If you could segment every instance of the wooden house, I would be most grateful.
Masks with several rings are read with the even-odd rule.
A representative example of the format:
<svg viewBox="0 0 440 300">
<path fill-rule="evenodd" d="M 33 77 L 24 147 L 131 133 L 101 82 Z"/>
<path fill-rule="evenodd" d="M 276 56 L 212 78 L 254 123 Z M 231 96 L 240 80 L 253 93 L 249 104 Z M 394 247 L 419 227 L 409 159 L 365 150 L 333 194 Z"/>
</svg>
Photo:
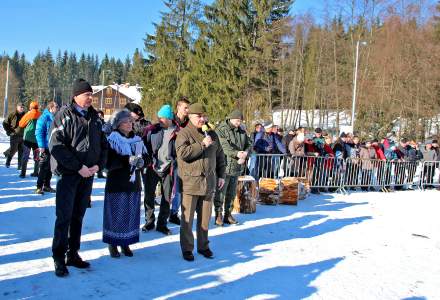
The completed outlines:
<svg viewBox="0 0 440 300">
<path fill-rule="evenodd" d="M 112 84 L 114 85 L 100 86 L 92 86 L 93 90 L 93 99 L 92 106 L 96 109 L 102 110 L 105 115 L 110 115 L 116 110 L 123 109 L 126 104 L 132 102 L 139 104 L 141 100 L 141 94 L 140 89 L 141 89 L 138 85 L 134 86 L 130 86 L 129 84 Z"/>
</svg>

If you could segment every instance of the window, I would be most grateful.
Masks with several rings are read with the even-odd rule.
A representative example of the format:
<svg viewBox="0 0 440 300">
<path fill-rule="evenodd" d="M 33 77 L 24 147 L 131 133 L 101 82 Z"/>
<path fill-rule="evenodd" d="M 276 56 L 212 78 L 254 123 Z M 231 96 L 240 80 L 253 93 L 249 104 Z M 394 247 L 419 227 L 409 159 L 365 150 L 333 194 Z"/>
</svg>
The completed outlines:
<svg viewBox="0 0 440 300">
<path fill-rule="evenodd" d="M 94 105 L 98 104 L 98 97 L 93 97 L 93 98 L 92 104 L 96 104 Z"/>
<path fill-rule="evenodd" d="M 111 98 L 105 98 L 105 104 L 108 105 L 112 105 L 113 101 L 114 100 L 110 97 Z"/>
<path fill-rule="evenodd" d="M 120 106 L 122 106 L 126 104 L 126 98 L 125 97 L 121 97 L 120 96 L 119 101 Z"/>
<path fill-rule="evenodd" d="M 105 109 L 105 115 L 111 115 L 112 113 L 112 109 Z"/>
<path fill-rule="evenodd" d="M 106 96 L 112 96 L 113 90 L 111 87 L 107 87 L 106 92 Z"/>
</svg>

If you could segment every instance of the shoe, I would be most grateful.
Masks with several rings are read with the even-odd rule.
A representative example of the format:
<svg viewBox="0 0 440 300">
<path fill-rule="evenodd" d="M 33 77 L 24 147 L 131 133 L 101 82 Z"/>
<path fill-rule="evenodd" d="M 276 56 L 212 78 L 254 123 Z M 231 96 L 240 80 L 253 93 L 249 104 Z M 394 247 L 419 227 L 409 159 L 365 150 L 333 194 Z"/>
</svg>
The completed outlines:
<svg viewBox="0 0 440 300">
<path fill-rule="evenodd" d="M 184 260 L 189 261 L 194 261 L 194 256 L 192 252 L 190 251 L 186 251 L 182 253 L 182 255 L 184 259 Z"/>
<path fill-rule="evenodd" d="M 169 218 L 169 222 L 174 224 L 179 225 L 181 224 L 180 219 L 178 216 L 177 212 L 176 214 L 171 214 Z"/>
<path fill-rule="evenodd" d="M 46 192 L 52 193 L 56 193 L 56 190 L 51 187 L 43 187 L 43 191 Z"/>
<path fill-rule="evenodd" d="M 88 268 L 90 267 L 90 263 L 86 261 L 82 260 L 78 253 L 74 252 L 76 253 L 68 253 L 67 256 L 66 265 L 69 266 L 73 266 L 77 268 L 83 269 Z"/>
<path fill-rule="evenodd" d="M 108 247 L 109 252 L 111 257 L 115 258 L 119 258 L 120 256 L 120 254 L 117 247 L 118 246 L 110 245 Z"/>
<path fill-rule="evenodd" d="M 33 173 L 30 174 L 31 177 L 38 177 L 38 174 L 33 172 Z"/>
<path fill-rule="evenodd" d="M 133 256 L 133 252 L 131 250 L 128 245 L 126 246 L 122 246 L 121 249 L 122 253 L 126 256 L 128 257 L 132 257 Z"/>
<path fill-rule="evenodd" d="M 25 174 L 20 174 L 19 177 L 21 178 L 25 178 L 26 177 Z"/>
<path fill-rule="evenodd" d="M 146 224 L 142 227 L 142 231 L 145 232 L 153 230 L 155 228 L 155 224 L 152 222 L 148 224 Z"/>
<path fill-rule="evenodd" d="M 223 220 L 223 221 L 224 224 L 235 225 L 239 223 L 234 219 L 232 215 L 228 214 L 227 216 L 226 214 Z"/>
<path fill-rule="evenodd" d="M 224 224 L 223 220 L 223 216 L 221 212 L 216 212 L 215 217 L 215 225 L 218 226 L 223 226 Z"/>
<path fill-rule="evenodd" d="M 202 255 L 206 258 L 212 259 L 213 257 L 213 252 L 208 248 L 204 250 L 197 250 L 198 253 Z"/>
<path fill-rule="evenodd" d="M 155 229 L 159 232 L 163 233 L 165 235 L 171 235 L 171 231 L 166 227 L 168 226 L 160 226 L 162 227 L 158 227 Z"/>
<path fill-rule="evenodd" d="M 35 192 L 35 193 L 40 195 L 44 195 L 44 193 L 42 189 L 41 188 L 37 188 Z"/>
<path fill-rule="evenodd" d="M 55 271 L 55 275 L 58 277 L 64 277 L 68 275 L 69 273 L 69 272 L 64 261 L 60 261 L 56 260 L 54 261 Z"/>
</svg>

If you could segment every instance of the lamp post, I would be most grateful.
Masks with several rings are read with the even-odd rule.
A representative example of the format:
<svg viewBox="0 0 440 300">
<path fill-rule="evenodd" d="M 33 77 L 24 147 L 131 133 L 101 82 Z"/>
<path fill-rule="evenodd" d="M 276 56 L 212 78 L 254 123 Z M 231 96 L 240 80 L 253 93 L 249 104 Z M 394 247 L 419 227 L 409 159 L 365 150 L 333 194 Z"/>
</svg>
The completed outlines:
<svg viewBox="0 0 440 300">
<path fill-rule="evenodd" d="M 364 41 L 359 41 L 358 39 L 356 46 L 356 54 L 355 67 L 354 78 L 353 89 L 352 106 L 352 110 L 351 125 L 353 132 L 354 130 L 355 110 L 356 102 L 357 82 L 358 65 L 359 57 L 359 51 L 360 45 L 364 46 L 368 44 Z"/>
<path fill-rule="evenodd" d="M 6 78 L 5 89 L 4 106 L 3 114 L 3 118 L 6 119 L 8 111 L 8 94 L 9 76 L 9 61 L 8 59 L 7 64 Z"/>
</svg>

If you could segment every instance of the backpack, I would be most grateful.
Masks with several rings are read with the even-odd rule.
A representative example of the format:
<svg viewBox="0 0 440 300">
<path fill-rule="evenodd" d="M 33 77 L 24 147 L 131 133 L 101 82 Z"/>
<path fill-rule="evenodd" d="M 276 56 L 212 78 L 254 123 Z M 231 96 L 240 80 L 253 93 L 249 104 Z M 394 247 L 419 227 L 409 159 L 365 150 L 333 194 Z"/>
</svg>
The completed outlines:
<svg viewBox="0 0 440 300">
<path fill-rule="evenodd" d="M 26 141 L 31 142 L 36 144 L 37 142 L 35 133 L 36 127 L 37 119 L 31 119 L 25 128 L 24 130 L 23 139 Z"/>
</svg>

